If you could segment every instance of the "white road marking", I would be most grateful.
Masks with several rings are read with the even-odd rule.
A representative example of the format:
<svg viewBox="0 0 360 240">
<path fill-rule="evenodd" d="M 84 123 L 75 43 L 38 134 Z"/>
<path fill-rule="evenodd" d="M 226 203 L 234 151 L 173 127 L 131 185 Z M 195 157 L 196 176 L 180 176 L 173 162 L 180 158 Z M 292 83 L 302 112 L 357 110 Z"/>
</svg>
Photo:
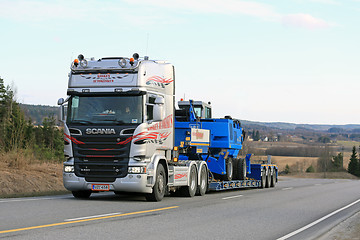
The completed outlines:
<svg viewBox="0 0 360 240">
<path fill-rule="evenodd" d="M 98 215 L 84 217 L 69 219 L 64 220 L 65 222 L 72 221 L 87 219 L 101 217 L 109 216 L 113 215 L 122 214 L 121 212 L 116 212 L 118 213 L 113 213 Z"/>
<path fill-rule="evenodd" d="M 337 210 L 315 221 L 301 228 L 286 235 L 282 237 L 277 239 L 278 240 L 284 240 L 289 238 L 311 227 L 319 223 L 336 214 L 356 204 L 360 202 L 360 198 L 352 203 L 348 204 L 348 205 Z"/>
<path fill-rule="evenodd" d="M 314 184 L 314 186 L 319 186 L 323 184 L 317 183 L 319 184 Z"/>
<path fill-rule="evenodd" d="M 289 190 L 293 189 L 293 187 L 290 187 L 286 188 L 281 189 L 283 190 Z"/>
<path fill-rule="evenodd" d="M 234 196 L 226 197 L 222 198 L 223 200 L 235 198 L 244 196 L 242 195 L 238 195 Z"/>
<path fill-rule="evenodd" d="M 53 197 L 51 198 L 28 198 L 16 199 L 0 200 L 0 203 L 17 202 L 33 201 L 44 200 L 51 200 L 58 199 L 69 198 L 67 197 Z"/>
</svg>

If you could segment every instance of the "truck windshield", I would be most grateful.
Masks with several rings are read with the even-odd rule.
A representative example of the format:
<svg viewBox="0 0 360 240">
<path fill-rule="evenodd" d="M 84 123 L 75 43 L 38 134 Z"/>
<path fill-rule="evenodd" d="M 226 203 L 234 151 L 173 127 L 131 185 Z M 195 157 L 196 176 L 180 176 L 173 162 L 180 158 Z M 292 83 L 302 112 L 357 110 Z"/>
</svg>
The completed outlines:
<svg viewBox="0 0 360 240">
<path fill-rule="evenodd" d="M 77 123 L 86 125 L 91 124 L 136 124 L 142 122 L 142 96 L 72 96 L 69 102 L 67 122 L 70 123 Z"/>
</svg>

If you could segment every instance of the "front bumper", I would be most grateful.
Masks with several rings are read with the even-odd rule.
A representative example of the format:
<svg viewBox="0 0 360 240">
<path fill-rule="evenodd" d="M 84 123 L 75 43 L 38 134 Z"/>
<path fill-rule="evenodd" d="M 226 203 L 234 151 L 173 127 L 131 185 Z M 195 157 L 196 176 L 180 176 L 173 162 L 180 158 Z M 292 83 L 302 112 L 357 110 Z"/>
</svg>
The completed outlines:
<svg viewBox="0 0 360 240">
<path fill-rule="evenodd" d="M 151 176 L 148 180 L 148 174 L 129 174 L 123 178 L 118 178 L 113 182 L 87 182 L 84 177 L 78 177 L 73 173 L 67 173 L 63 172 L 63 180 L 64 186 L 67 190 L 74 191 L 87 190 L 91 190 L 92 184 L 109 184 L 109 190 L 112 191 L 137 192 L 142 193 L 152 193 Z"/>
</svg>

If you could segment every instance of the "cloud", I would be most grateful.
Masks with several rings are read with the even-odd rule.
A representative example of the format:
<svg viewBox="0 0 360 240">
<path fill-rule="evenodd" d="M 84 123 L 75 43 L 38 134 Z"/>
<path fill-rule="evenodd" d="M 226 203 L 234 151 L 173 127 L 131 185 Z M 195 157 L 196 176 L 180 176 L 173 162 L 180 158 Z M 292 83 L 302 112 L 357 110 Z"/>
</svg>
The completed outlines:
<svg viewBox="0 0 360 240">
<path fill-rule="evenodd" d="M 286 26 L 313 29 L 320 29 L 334 26 L 324 20 L 305 13 L 291 14 L 283 14 L 279 13 L 270 5 L 253 1 L 237 0 L 173 0 L 169 1 L 159 0 L 136 0 L 110 1 L 91 0 L 87 1 L 83 0 L 77 1 L 64 0 L 60 1 L 22 0 L 0 0 L 0 18 L 26 22 L 39 22 L 51 20 L 60 20 L 64 21 L 69 20 L 97 22 L 105 23 L 122 21 L 134 26 L 144 26 L 182 22 L 177 14 L 172 14 L 168 11 L 161 10 L 171 10 L 179 13 L 183 13 L 235 15 L 238 14 L 262 19 L 266 21 L 279 22 Z M 336 0 L 310 0 L 314 1 L 331 3 Z M 153 7 L 157 10 L 155 16 Z"/>
<path fill-rule="evenodd" d="M 34 22 L 52 19 L 75 19 L 82 15 L 83 10 L 74 6 L 70 7 L 65 4 L 61 4 L 49 2 L 33 1 L 28 1 L 22 0 L 18 1 L 14 0 L 2 0 L 0 3 L 0 17 L 3 18 L 10 19 L 18 21 L 30 21 Z"/>
<path fill-rule="evenodd" d="M 156 0 L 126 0 L 127 2 L 140 5 L 154 6 L 179 10 L 185 10 L 190 12 L 203 13 L 232 14 L 240 14 L 264 19 L 270 21 L 280 22 L 286 26 L 299 28 L 314 29 L 328 28 L 333 26 L 336 24 L 331 24 L 324 20 L 305 13 L 291 14 L 282 14 L 275 11 L 273 7 L 267 4 L 253 2 L 240 0 L 221 0 L 223 1 L 215 0 L 174 0 L 170 1 Z M 336 4 L 337 2 L 333 0 L 310 0 L 330 4 Z"/>
<path fill-rule="evenodd" d="M 309 0 L 312 2 L 316 2 L 325 4 L 336 5 L 340 5 L 341 3 L 337 1 L 333 0 Z"/>
<path fill-rule="evenodd" d="M 302 28 L 312 29 L 316 29 L 327 28 L 331 26 L 331 24 L 322 19 L 316 18 L 308 14 L 298 13 L 300 14 L 294 14 L 284 15 L 281 20 L 284 25 L 286 26 L 290 26 Z"/>
</svg>

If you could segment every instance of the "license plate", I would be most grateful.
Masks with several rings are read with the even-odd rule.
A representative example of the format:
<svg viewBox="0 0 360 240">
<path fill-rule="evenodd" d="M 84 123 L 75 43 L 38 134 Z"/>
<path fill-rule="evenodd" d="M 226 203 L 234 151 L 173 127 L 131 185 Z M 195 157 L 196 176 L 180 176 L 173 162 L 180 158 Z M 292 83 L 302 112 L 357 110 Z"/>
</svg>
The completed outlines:
<svg viewBox="0 0 360 240">
<path fill-rule="evenodd" d="M 95 191 L 109 191 L 109 184 L 92 184 L 92 190 Z"/>
</svg>

